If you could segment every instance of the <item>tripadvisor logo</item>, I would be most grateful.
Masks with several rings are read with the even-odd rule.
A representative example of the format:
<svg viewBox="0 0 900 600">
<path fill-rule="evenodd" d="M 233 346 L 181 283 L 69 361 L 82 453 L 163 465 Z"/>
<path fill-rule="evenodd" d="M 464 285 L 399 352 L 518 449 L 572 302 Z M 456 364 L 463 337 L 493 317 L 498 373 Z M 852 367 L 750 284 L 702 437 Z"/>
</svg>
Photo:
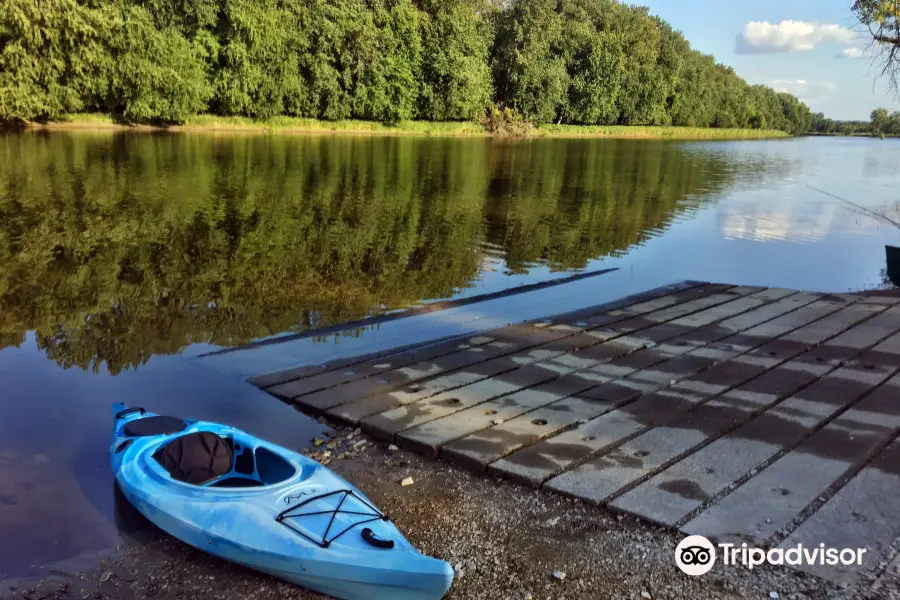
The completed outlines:
<svg viewBox="0 0 900 600">
<path fill-rule="evenodd" d="M 686 538 L 681 541 L 676 548 L 675 557 L 677 566 L 688 575 L 699 576 L 704 574 L 711 570 L 716 561 L 716 548 L 706 537 L 695 535 Z"/>
<path fill-rule="evenodd" d="M 863 557 L 868 549 L 845 549 L 827 548 L 822 543 L 817 547 L 805 547 L 801 544 L 790 548 L 773 548 L 767 551 L 761 548 L 749 547 L 745 542 L 739 547 L 732 543 L 721 543 L 717 545 L 721 552 L 722 564 L 727 566 L 741 565 L 749 569 L 766 564 L 775 565 L 822 565 L 835 566 L 839 564 L 848 565 L 862 565 Z M 707 538 L 697 535 L 692 535 L 682 540 L 675 549 L 676 564 L 684 573 L 694 576 L 702 575 L 710 571 L 716 562 L 717 556 L 716 546 Z"/>
</svg>

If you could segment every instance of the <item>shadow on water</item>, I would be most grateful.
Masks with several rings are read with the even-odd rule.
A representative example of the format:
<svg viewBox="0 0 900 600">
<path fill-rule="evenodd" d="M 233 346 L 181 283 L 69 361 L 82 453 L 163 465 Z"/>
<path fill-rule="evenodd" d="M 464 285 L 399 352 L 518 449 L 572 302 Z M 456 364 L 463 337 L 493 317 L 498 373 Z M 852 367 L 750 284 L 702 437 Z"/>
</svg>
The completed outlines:
<svg viewBox="0 0 900 600">
<path fill-rule="evenodd" d="M 112 484 L 112 497 L 115 513 L 115 523 L 118 531 L 124 538 L 133 543 L 147 542 L 155 536 L 159 530 L 155 526 L 136 510 L 124 495 L 117 484 Z"/>
</svg>

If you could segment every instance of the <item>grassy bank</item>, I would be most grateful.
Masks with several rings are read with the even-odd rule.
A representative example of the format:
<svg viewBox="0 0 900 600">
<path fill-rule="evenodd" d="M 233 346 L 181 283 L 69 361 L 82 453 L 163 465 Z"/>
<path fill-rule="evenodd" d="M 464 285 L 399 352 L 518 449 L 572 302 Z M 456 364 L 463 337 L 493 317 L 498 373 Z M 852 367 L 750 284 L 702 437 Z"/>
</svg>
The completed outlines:
<svg viewBox="0 0 900 600">
<path fill-rule="evenodd" d="M 759 139 L 783 137 L 788 137 L 787 133 L 776 130 L 742 129 L 727 129 L 688 127 L 628 126 L 584 126 L 562 125 L 542 125 L 537 128 L 535 135 L 549 137 L 600 137 L 623 138 L 679 139 L 686 140 L 713 139 Z"/>
<path fill-rule="evenodd" d="M 395 125 L 386 125 L 378 122 L 354 120 L 328 121 L 280 116 L 261 121 L 240 117 L 223 117 L 212 115 L 199 115 L 188 119 L 184 124 L 173 126 L 134 125 L 122 122 L 110 114 L 70 114 L 63 120 L 46 124 L 30 123 L 28 127 L 54 129 L 109 129 L 238 132 L 282 133 L 446 136 L 457 137 L 479 137 L 491 135 L 481 124 L 474 122 L 448 122 L 402 121 Z M 696 128 L 688 127 L 541 125 L 534 129 L 530 137 L 584 137 L 700 140 L 701 139 L 754 139 L 786 137 L 787 133 L 775 130 Z"/>
</svg>

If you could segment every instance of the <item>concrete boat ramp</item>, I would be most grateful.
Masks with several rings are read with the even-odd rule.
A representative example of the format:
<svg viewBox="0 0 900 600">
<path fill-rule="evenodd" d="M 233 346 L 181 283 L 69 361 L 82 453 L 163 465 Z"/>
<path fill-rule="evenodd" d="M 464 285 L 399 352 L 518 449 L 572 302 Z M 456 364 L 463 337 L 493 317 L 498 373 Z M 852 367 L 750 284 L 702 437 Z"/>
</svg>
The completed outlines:
<svg viewBox="0 0 900 600">
<path fill-rule="evenodd" d="M 377 438 L 472 469 L 591 502 L 690 534 L 766 548 L 803 546 L 868 549 L 861 565 L 822 565 L 797 567 L 841 584 L 888 578 L 896 571 L 900 546 L 900 309 L 899 299 L 693 282 L 685 282 L 555 317 L 528 321 L 442 340 L 287 369 L 250 378 L 253 383 L 303 411 L 360 427 Z"/>
</svg>

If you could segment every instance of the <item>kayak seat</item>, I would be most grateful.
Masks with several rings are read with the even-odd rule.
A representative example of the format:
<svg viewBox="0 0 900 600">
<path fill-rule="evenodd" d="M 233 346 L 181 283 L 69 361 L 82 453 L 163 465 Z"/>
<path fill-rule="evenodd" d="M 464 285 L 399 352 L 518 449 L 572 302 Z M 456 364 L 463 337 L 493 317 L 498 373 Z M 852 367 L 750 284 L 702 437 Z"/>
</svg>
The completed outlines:
<svg viewBox="0 0 900 600">
<path fill-rule="evenodd" d="M 208 431 L 200 431 L 176 437 L 153 455 L 174 480 L 197 485 L 201 485 L 214 480 L 231 471 L 233 463 L 232 441 Z"/>
<path fill-rule="evenodd" d="M 126 423 L 123 429 L 124 435 L 132 437 L 138 437 L 173 434 L 183 430 L 188 426 L 184 420 L 176 417 L 166 416 L 153 416 L 132 420 Z"/>
</svg>

